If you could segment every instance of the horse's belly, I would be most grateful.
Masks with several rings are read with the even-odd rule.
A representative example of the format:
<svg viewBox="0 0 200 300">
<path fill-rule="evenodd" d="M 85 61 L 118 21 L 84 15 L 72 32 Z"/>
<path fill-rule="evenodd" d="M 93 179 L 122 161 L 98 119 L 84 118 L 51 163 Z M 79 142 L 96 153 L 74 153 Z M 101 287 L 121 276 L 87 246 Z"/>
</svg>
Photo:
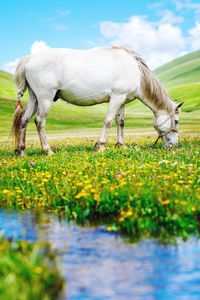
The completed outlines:
<svg viewBox="0 0 200 300">
<path fill-rule="evenodd" d="M 65 90 L 61 90 L 59 93 L 59 98 L 69 103 L 80 106 L 90 106 L 98 104 L 103 103 L 109 102 L 110 98 L 109 94 L 107 93 L 101 93 L 97 95 L 83 95 L 74 93 L 70 91 Z"/>
</svg>

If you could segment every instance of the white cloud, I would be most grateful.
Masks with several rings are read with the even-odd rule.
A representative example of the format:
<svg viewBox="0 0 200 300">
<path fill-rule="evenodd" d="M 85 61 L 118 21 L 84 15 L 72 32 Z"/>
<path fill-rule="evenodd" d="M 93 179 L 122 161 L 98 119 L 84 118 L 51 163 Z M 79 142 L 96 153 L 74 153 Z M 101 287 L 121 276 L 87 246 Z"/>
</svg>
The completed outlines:
<svg viewBox="0 0 200 300">
<path fill-rule="evenodd" d="M 10 73 L 14 74 L 15 72 L 16 67 L 20 59 L 18 58 L 17 58 L 13 61 L 9 62 L 4 65 L 4 70 Z"/>
<path fill-rule="evenodd" d="M 69 27 L 66 23 L 66 20 L 71 11 L 68 10 L 58 9 L 53 12 L 55 13 L 50 16 L 44 17 L 40 19 L 40 22 L 48 24 L 48 27 L 53 30 L 58 31 L 67 31 Z"/>
<path fill-rule="evenodd" d="M 163 24 L 167 23 L 174 24 L 180 24 L 184 22 L 184 18 L 181 16 L 175 15 L 172 11 L 166 10 L 160 10 L 158 13 L 159 16 L 161 16 L 161 21 L 160 19 L 159 24 Z"/>
<path fill-rule="evenodd" d="M 154 3 L 150 3 L 148 6 L 149 9 L 159 9 L 159 11 L 162 7 L 163 9 L 164 4 L 160 2 L 156 2 Z"/>
<path fill-rule="evenodd" d="M 187 10 L 194 10 L 194 13 L 198 15 L 199 13 L 200 15 L 200 3 L 196 2 L 194 2 L 191 0 L 173 0 L 172 2 L 175 4 L 176 8 L 178 11 Z"/>
<path fill-rule="evenodd" d="M 45 49 L 50 48 L 47 44 L 46 42 L 42 41 L 34 41 L 30 48 L 30 53 L 33 54 L 37 53 Z"/>
<path fill-rule="evenodd" d="M 190 44 L 191 42 L 192 50 L 196 51 L 194 50 L 199 50 L 200 48 L 200 22 L 196 22 L 196 23 L 195 27 L 191 28 L 189 31 L 190 36 L 189 39 Z"/>
<path fill-rule="evenodd" d="M 42 41 L 34 41 L 31 46 L 30 49 L 30 53 L 33 54 L 37 53 L 45 49 L 50 48 L 47 44 L 46 42 Z M 15 73 L 16 67 L 18 63 L 20 60 L 20 58 L 16 58 L 16 59 L 10 62 L 6 63 L 5 64 L 3 68 L 6 71 L 13 74 Z"/>
<path fill-rule="evenodd" d="M 163 18 L 157 23 L 148 21 L 146 16 L 133 16 L 127 21 L 129 22 L 118 23 L 110 21 L 102 22 L 100 25 L 100 30 L 103 36 L 113 44 L 117 44 L 130 47 L 141 55 L 147 62 L 152 68 L 154 68 L 179 56 L 185 49 L 186 43 L 180 28 L 170 23 L 165 14 L 165 23 Z M 168 19 L 174 18 L 173 14 L 168 14 Z"/>
</svg>

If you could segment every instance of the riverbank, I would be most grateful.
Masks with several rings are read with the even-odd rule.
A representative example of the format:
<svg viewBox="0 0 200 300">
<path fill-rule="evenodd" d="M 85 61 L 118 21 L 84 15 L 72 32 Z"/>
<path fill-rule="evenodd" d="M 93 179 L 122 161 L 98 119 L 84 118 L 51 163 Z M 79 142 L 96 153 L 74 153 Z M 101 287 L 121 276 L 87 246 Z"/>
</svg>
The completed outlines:
<svg viewBox="0 0 200 300">
<path fill-rule="evenodd" d="M 47 157 L 41 154 L 41 150 L 35 145 L 28 145 L 26 158 L 22 158 L 14 156 L 12 149 L 4 145 L 0 148 L 1 166 L 1 175 L 0 184 L 1 188 L 0 201 L 1 208 L 8 208 L 25 209 L 40 208 L 53 211 L 65 215 L 70 219 L 83 223 L 87 221 L 97 222 L 103 219 L 108 231 L 119 231 L 129 235 L 133 239 L 144 237 L 155 237 L 165 241 L 175 236 L 186 238 L 191 234 L 199 234 L 199 226 L 200 204 L 199 198 L 200 192 L 198 172 L 199 164 L 199 137 L 185 136 L 180 139 L 179 147 L 169 150 L 163 149 L 161 143 L 153 149 L 152 145 L 154 140 L 150 137 L 127 138 L 127 149 L 114 149 L 114 139 L 110 139 L 106 152 L 94 154 L 93 149 L 94 139 L 90 138 L 84 139 L 72 139 L 56 142 L 51 142 L 55 155 L 51 157 Z"/>
</svg>

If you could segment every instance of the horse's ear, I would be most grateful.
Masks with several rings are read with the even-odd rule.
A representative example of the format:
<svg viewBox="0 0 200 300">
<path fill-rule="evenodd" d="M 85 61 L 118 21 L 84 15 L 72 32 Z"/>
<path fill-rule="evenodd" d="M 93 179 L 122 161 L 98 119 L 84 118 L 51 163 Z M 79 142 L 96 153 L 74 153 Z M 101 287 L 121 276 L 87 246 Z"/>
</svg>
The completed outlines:
<svg viewBox="0 0 200 300">
<path fill-rule="evenodd" d="M 183 102 L 182 102 L 179 104 L 178 105 L 175 110 L 177 113 L 179 109 L 184 103 L 185 102 Z"/>
</svg>

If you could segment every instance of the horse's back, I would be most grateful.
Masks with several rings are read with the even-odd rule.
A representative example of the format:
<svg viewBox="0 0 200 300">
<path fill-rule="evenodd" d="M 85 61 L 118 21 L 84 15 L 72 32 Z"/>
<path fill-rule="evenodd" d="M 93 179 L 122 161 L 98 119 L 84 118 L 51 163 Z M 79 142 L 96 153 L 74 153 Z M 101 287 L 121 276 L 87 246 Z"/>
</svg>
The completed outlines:
<svg viewBox="0 0 200 300">
<path fill-rule="evenodd" d="M 73 49 L 55 48 L 48 48 L 50 49 L 45 49 L 31 56 L 28 63 L 26 67 L 29 70 L 36 71 L 38 72 L 43 71 L 66 72 L 74 74 L 78 72 L 79 74 L 83 73 L 85 77 L 85 73 L 93 73 L 101 75 L 102 74 L 107 77 L 110 76 L 118 75 L 118 73 L 125 74 L 133 70 L 137 71 L 138 67 L 137 63 L 134 58 L 122 49 L 104 48 L 96 48 L 84 50 Z"/>
<path fill-rule="evenodd" d="M 128 53 L 122 49 L 104 48 L 96 48 L 85 50 L 50 48 L 42 51 L 31 56 L 26 66 L 26 73 L 28 81 L 34 81 L 33 86 L 46 86 L 47 89 L 53 87 L 58 90 L 65 91 L 63 92 L 69 99 L 69 95 L 76 100 L 78 98 L 96 98 L 101 97 L 101 94 L 107 100 L 107 95 L 111 94 L 113 90 L 119 90 L 119 92 L 129 93 L 133 92 L 140 85 L 140 73 L 138 65 L 135 59 Z"/>
</svg>

